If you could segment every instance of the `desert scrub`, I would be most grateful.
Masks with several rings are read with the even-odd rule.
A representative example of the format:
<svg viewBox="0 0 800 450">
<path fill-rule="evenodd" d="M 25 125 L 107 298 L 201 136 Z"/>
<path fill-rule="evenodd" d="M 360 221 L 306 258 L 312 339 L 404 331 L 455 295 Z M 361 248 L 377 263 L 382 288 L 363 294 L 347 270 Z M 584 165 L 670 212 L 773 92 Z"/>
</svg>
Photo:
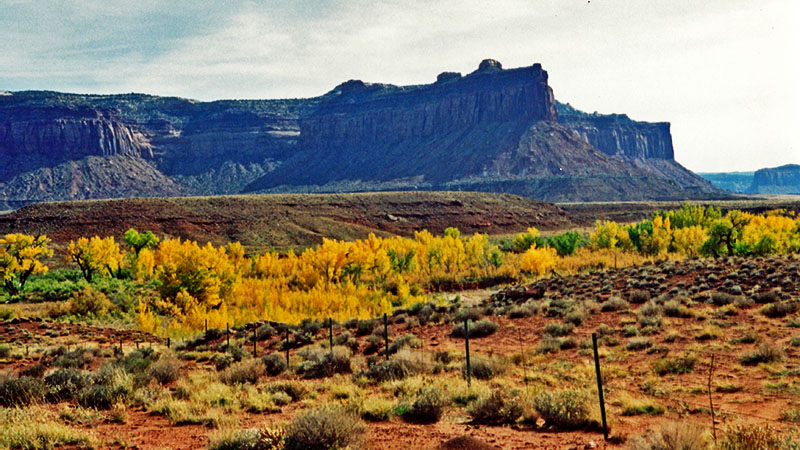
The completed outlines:
<svg viewBox="0 0 800 450">
<path fill-rule="evenodd" d="M 682 374 L 691 372 L 694 370 L 694 366 L 696 362 L 696 357 L 687 354 L 681 357 L 667 357 L 657 360 L 654 365 L 654 370 L 657 374 L 662 376 L 668 374 Z"/>
<path fill-rule="evenodd" d="M 768 425 L 766 426 L 740 424 L 729 427 L 722 436 L 719 445 L 719 450 L 761 450 L 765 449 L 786 450 L 792 450 L 798 448 L 798 444 L 792 442 L 788 436 L 784 436 L 779 430 Z"/>
<path fill-rule="evenodd" d="M 208 446 L 208 450 L 280 450 L 284 448 L 284 439 L 285 431 L 279 427 L 266 427 L 262 428 L 253 428 L 241 430 L 227 430 L 219 432 L 212 436 L 211 440 Z"/>
<path fill-rule="evenodd" d="M 417 423 L 434 423 L 440 420 L 446 405 L 446 399 L 442 391 L 438 387 L 431 386 L 422 389 L 413 399 L 408 399 L 402 402 L 397 408 L 397 412 L 407 421 Z"/>
<path fill-rule="evenodd" d="M 182 366 L 179 360 L 173 357 L 162 357 L 150 366 L 148 375 L 163 385 L 168 384 L 175 381 L 179 378 Z"/>
<path fill-rule="evenodd" d="M 660 425 L 657 429 L 653 429 L 649 430 L 643 434 L 630 439 L 626 447 L 627 450 L 709 450 L 709 444 L 704 432 L 703 428 L 691 423 L 685 422 L 669 422 Z"/>
<path fill-rule="evenodd" d="M 585 395 L 573 390 L 564 390 L 557 392 L 543 391 L 533 399 L 533 406 L 537 413 L 545 420 L 545 424 L 556 429 L 569 430 L 583 428 L 590 426 L 596 426 L 597 422 L 591 418 L 588 400 Z"/>
<path fill-rule="evenodd" d="M 631 338 L 625 348 L 630 351 L 635 351 L 644 350 L 650 348 L 653 344 L 650 339 L 645 337 L 639 338 Z"/>
<path fill-rule="evenodd" d="M 425 361 L 415 358 L 413 354 L 407 350 L 403 350 L 388 360 L 373 365 L 363 372 L 364 376 L 373 381 L 379 382 L 383 382 L 391 380 L 400 380 L 413 375 L 419 374 L 425 371 Z"/>
<path fill-rule="evenodd" d="M 56 415 L 50 411 L 37 407 L 23 409 L 13 408 L 0 410 L 0 448 L 19 449 L 49 449 L 62 446 L 74 446 L 86 448 L 97 448 L 99 444 L 98 439 L 91 433 L 58 423 Z"/>
<path fill-rule="evenodd" d="M 247 411 L 253 413 L 265 413 L 280 412 L 279 406 L 289 404 L 291 400 L 288 395 L 282 392 L 276 394 L 272 394 L 268 392 L 263 392 L 251 386 L 246 386 L 240 393 L 239 400 L 243 408 Z"/>
<path fill-rule="evenodd" d="M 252 384 L 257 383 L 260 377 L 266 373 L 264 364 L 261 360 L 255 359 L 248 360 L 236 363 L 229 367 L 219 374 L 219 380 L 224 383 L 230 385 L 247 383 Z"/>
<path fill-rule="evenodd" d="M 797 302 L 778 302 L 776 303 L 772 303 L 765 306 L 760 309 L 760 313 L 767 317 L 772 318 L 782 318 L 794 313 L 797 312 L 797 308 L 798 306 Z"/>
<path fill-rule="evenodd" d="M 794 409 L 786 409 L 781 412 L 780 416 L 780 420 L 789 422 L 794 423 L 800 423 L 800 408 L 796 408 Z"/>
<path fill-rule="evenodd" d="M 509 362 L 503 358 L 499 357 L 490 357 L 475 355 L 470 358 L 470 373 L 473 378 L 484 380 L 490 379 L 505 372 Z M 466 378 L 467 371 L 466 360 L 462 367 L 462 372 Z"/>
<path fill-rule="evenodd" d="M 422 341 L 412 334 L 406 334 L 391 341 L 389 348 L 389 353 L 392 354 L 396 353 L 402 349 L 407 347 L 412 348 L 420 348 L 422 345 Z M 383 348 L 385 343 L 382 337 L 379 337 L 380 341 L 379 348 Z"/>
<path fill-rule="evenodd" d="M 339 405 L 328 404 L 319 406 L 313 409 L 304 411 L 297 415 L 287 427 L 284 438 L 284 450 L 296 450 L 345 448 L 357 442 L 365 429 L 356 416 Z"/>
<path fill-rule="evenodd" d="M 500 391 L 494 391 L 490 395 L 481 397 L 472 402 L 467 408 L 467 412 L 471 417 L 473 423 L 480 424 L 510 424 L 516 422 L 523 413 L 523 407 L 518 398 L 514 396 L 506 394 Z"/>
<path fill-rule="evenodd" d="M 288 365 L 286 361 L 285 356 L 279 353 L 272 353 L 263 357 L 262 361 L 266 374 L 270 376 L 275 376 L 279 375 L 288 369 Z"/>
<path fill-rule="evenodd" d="M 756 365 L 762 363 L 768 363 L 782 361 L 785 355 L 783 350 L 779 345 L 771 343 L 763 342 L 754 351 L 746 353 L 740 357 L 741 364 L 749 366 Z"/>
<path fill-rule="evenodd" d="M 393 415 L 394 403 L 390 400 L 379 397 L 375 397 L 369 396 L 360 406 L 360 415 L 362 419 L 372 422 L 378 422 L 389 421 Z"/>
<path fill-rule="evenodd" d="M 565 336 L 571 333 L 574 329 L 574 325 L 571 323 L 560 323 L 553 322 L 546 324 L 544 330 L 546 334 L 555 337 L 560 337 Z"/>
<path fill-rule="evenodd" d="M 44 383 L 39 379 L 27 376 L 15 377 L 8 373 L 4 373 L 0 375 L 0 406 L 9 407 L 20 407 L 25 406 L 42 401 L 45 397 L 46 389 Z"/>
<path fill-rule="evenodd" d="M 665 411 L 664 406 L 648 398 L 635 398 L 624 392 L 620 392 L 616 399 L 610 403 L 620 407 L 622 416 L 647 415 L 662 415 Z"/>
<path fill-rule="evenodd" d="M 90 407 L 98 409 L 109 409 L 119 402 L 124 403 L 129 399 L 133 392 L 134 385 L 132 376 L 119 368 L 111 365 L 106 364 L 102 366 L 95 372 L 90 375 L 89 382 L 74 396 L 77 403 L 84 407 Z"/>
<path fill-rule="evenodd" d="M 486 319 L 469 324 L 469 338 L 479 338 L 488 336 L 494 333 L 498 330 L 499 326 L 490 320 Z M 455 325 L 454 326 L 451 332 L 451 336 L 455 337 L 464 338 L 465 336 L 464 323 L 462 322 Z"/>
<path fill-rule="evenodd" d="M 352 369 L 350 358 L 351 354 L 350 350 L 344 347 L 334 347 L 331 351 L 317 347 L 307 347 L 297 353 L 305 360 L 296 366 L 296 372 L 306 378 L 315 378 L 328 377 L 338 373 L 350 373 Z"/>
<path fill-rule="evenodd" d="M 654 302 L 652 301 L 639 308 L 637 315 L 638 322 L 641 327 L 660 327 L 663 308 Z"/>
<path fill-rule="evenodd" d="M 612 295 L 608 300 L 602 303 L 601 308 L 601 312 L 607 312 L 622 311 L 628 309 L 628 304 L 625 300 L 618 296 Z"/>
<path fill-rule="evenodd" d="M 290 397 L 292 401 L 298 401 L 303 399 L 309 393 L 309 389 L 304 383 L 297 381 L 278 381 L 266 385 L 264 388 L 267 392 L 273 393 L 284 393 Z"/>
<path fill-rule="evenodd" d="M 717 339 L 722 336 L 722 330 L 718 327 L 712 325 L 708 325 L 699 330 L 698 333 L 693 337 L 697 340 L 702 341 Z"/>
</svg>

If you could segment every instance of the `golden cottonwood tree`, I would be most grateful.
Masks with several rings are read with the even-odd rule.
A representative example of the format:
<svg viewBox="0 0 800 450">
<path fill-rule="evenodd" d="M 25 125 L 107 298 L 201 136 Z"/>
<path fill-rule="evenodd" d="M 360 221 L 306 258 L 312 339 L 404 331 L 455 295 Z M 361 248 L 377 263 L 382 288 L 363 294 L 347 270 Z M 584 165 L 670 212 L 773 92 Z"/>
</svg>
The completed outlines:
<svg viewBox="0 0 800 450">
<path fill-rule="evenodd" d="M 21 292 L 30 276 L 47 272 L 48 267 L 40 261 L 41 257 L 51 256 L 52 252 L 48 247 L 49 239 L 44 235 L 35 236 L 18 233 L 11 233 L 0 238 L 0 276 L 2 276 L 4 290 L 11 295 L 15 295 Z"/>
</svg>

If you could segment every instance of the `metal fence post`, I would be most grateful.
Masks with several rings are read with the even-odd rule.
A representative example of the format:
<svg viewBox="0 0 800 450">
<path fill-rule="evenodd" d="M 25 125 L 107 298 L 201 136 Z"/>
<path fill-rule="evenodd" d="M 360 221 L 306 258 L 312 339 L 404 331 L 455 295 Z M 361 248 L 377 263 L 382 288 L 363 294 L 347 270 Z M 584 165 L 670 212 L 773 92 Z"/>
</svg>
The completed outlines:
<svg viewBox="0 0 800 450">
<path fill-rule="evenodd" d="M 596 333 L 592 333 L 592 338 L 594 355 L 596 374 L 598 389 L 600 406 L 602 423 L 603 427 L 604 439 L 608 441 L 608 429 L 606 417 L 606 413 L 604 403 L 604 399 L 602 381 L 600 369 L 597 339 Z"/>
</svg>

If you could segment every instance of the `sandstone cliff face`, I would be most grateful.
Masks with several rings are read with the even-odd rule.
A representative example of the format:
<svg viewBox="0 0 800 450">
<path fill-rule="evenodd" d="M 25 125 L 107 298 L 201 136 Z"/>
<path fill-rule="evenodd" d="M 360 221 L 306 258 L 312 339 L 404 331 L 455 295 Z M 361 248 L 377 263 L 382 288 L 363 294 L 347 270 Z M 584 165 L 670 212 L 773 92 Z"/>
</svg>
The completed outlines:
<svg viewBox="0 0 800 450">
<path fill-rule="evenodd" d="M 609 155 L 618 156 L 635 159 L 653 159 L 674 160 L 674 153 L 669 123 L 653 123 L 634 121 L 624 114 L 603 115 L 599 114 L 586 114 L 567 105 L 558 103 L 559 122 L 577 132 L 584 141 Z"/>
<path fill-rule="evenodd" d="M 800 194 L 800 165 L 794 164 L 790 164 L 773 168 L 769 168 L 761 169 L 755 172 L 752 183 L 747 192 L 752 193 L 781 194 Z"/>
<path fill-rule="evenodd" d="M 543 199 L 576 200 L 661 199 L 716 196 L 721 192 L 674 162 L 669 125 L 635 122 L 622 115 L 589 115 L 555 102 L 546 71 L 539 65 L 505 71 L 497 61 L 485 60 L 468 76 L 444 71 L 431 85 L 397 86 L 349 80 L 322 97 L 290 100 L 236 100 L 209 102 L 136 94 L 114 95 L 81 95 L 46 92 L 16 92 L 0 96 L 0 202 L 10 206 L 43 199 L 70 199 L 138 195 L 208 195 L 247 192 L 333 192 L 410 189 L 461 189 L 517 193 Z M 122 158 L 124 162 L 104 165 L 104 161 Z"/>
<path fill-rule="evenodd" d="M 152 149 L 147 139 L 136 129 L 124 123 L 110 111 L 83 107 L 79 108 L 61 107 L 17 107 L 3 110 L 3 114 L 0 118 L 0 179 L 6 179 L 15 175 L 42 167 L 52 166 L 71 160 L 79 159 L 89 156 L 104 156 L 117 155 L 152 158 Z"/>
</svg>

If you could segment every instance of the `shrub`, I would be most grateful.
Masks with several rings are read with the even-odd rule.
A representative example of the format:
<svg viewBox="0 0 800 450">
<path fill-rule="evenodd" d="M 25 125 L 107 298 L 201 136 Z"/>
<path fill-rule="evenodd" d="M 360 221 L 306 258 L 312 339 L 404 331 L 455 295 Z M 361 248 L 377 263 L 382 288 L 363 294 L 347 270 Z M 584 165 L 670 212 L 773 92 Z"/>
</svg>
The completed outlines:
<svg viewBox="0 0 800 450">
<path fill-rule="evenodd" d="M 360 423 L 357 417 L 338 405 L 324 405 L 302 412 L 295 417 L 286 429 L 284 439 L 285 443 L 284 450 L 290 450 L 327 449 L 344 448 L 354 443 L 364 431 L 364 427 Z"/>
<path fill-rule="evenodd" d="M 619 311 L 624 310 L 628 308 L 628 304 L 625 300 L 618 296 L 611 296 L 606 302 L 602 303 L 601 310 L 603 312 L 608 312 Z"/>
<path fill-rule="evenodd" d="M 531 307 L 524 305 L 516 305 L 509 310 L 508 315 L 511 318 L 521 318 L 533 316 L 535 312 Z"/>
<path fill-rule="evenodd" d="M 514 423 L 523 414 L 523 406 L 515 397 L 504 394 L 499 391 L 494 391 L 490 395 L 479 398 L 470 404 L 466 411 L 471 415 L 473 423 L 484 424 L 507 424 Z"/>
<path fill-rule="evenodd" d="M 256 338 L 259 342 L 270 338 L 276 334 L 276 330 L 269 324 L 267 323 L 260 326 L 256 331 Z M 252 336 L 250 339 L 252 340 Z"/>
<path fill-rule="evenodd" d="M 149 371 L 150 376 L 162 384 L 168 384 L 175 381 L 179 378 L 182 365 L 178 360 L 173 357 L 169 358 L 161 358 L 150 366 Z"/>
<path fill-rule="evenodd" d="M 743 424 L 732 426 L 726 430 L 719 443 L 719 450 L 738 450 L 787 449 L 793 448 L 787 444 L 786 438 L 782 437 L 780 431 L 767 425 L 768 426 L 748 425 Z"/>
<path fill-rule="evenodd" d="M 651 301 L 640 308 L 637 314 L 639 325 L 642 327 L 654 326 L 655 327 L 660 326 L 661 322 L 662 307 Z"/>
<path fill-rule="evenodd" d="M 307 378 L 315 378 L 328 377 L 338 373 L 350 373 L 352 369 L 350 360 L 351 356 L 349 349 L 342 347 L 335 347 L 331 350 L 324 350 L 320 348 L 307 348 L 300 351 L 299 353 L 305 360 L 297 366 L 297 373 L 302 375 Z"/>
<path fill-rule="evenodd" d="M 558 353 L 561 349 L 561 343 L 558 339 L 548 335 L 545 335 L 540 343 L 537 345 L 536 352 L 541 354 L 552 353 Z"/>
<path fill-rule="evenodd" d="M 111 366 L 103 366 L 90 377 L 91 383 L 86 385 L 76 394 L 75 399 L 81 407 L 101 409 L 109 409 L 117 403 L 122 402 L 132 393 L 132 384 L 130 376 Z"/>
<path fill-rule="evenodd" d="M 673 422 L 662 424 L 657 430 L 648 430 L 645 434 L 632 438 L 628 443 L 626 448 L 629 450 L 707 450 L 709 446 L 704 434 L 704 430 L 700 427 L 694 424 L 685 422 Z"/>
<path fill-rule="evenodd" d="M 565 390 L 558 392 L 544 391 L 538 395 L 533 400 L 533 407 L 542 417 L 547 425 L 558 429 L 569 430 L 581 428 L 597 424 L 590 417 L 590 413 L 588 401 L 584 395 L 572 390 Z"/>
<path fill-rule="evenodd" d="M 214 437 L 208 446 L 209 450 L 279 450 L 284 448 L 284 430 L 280 428 L 252 428 L 250 429 L 224 432 Z"/>
<path fill-rule="evenodd" d="M 574 329 L 574 325 L 570 323 L 560 323 L 552 322 L 545 325 L 545 333 L 549 335 L 554 337 L 558 337 L 565 336 L 571 333 Z"/>
<path fill-rule="evenodd" d="M 389 348 L 389 353 L 392 354 L 396 353 L 403 348 L 408 347 L 413 348 L 417 348 L 421 347 L 422 343 L 415 335 L 411 334 L 406 334 L 395 339 L 390 343 Z M 381 343 L 385 345 L 382 339 Z"/>
<path fill-rule="evenodd" d="M 507 362 L 498 358 L 493 358 L 481 356 L 472 356 L 470 359 L 470 368 L 471 376 L 478 379 L 488 380 L 504 372 L 507 365 Z M 462 368 L 462 372 L 466 377 L 467 370 L 465 362 Z"/>
<path fill-rule="evenodd" d="M 763 304 L 772 303 L 776 302 L 780 300 L 780 293 L 774 289 L 770 291 L 756 294 L 753 298 L 756 303 Z"/>
<path fill-rule="evenodd" d="M 637 351 L 646 349 L 652 347 L 652 341 L 648 338 L 633 338 L 627 343 L 626 349 L 630 351 Z"/>
<path fill-rule="evenodd" d="M 795 423 L 800 423 L 800 408 L 793 409 L 785 409 L 781 411 L 780 418 L 783 422 L 784 421 Z"/>
<path fill-rule="evenodd" d="M 760 311 L 764 316 L 772 318 L 782 318 L 797 311 L 797 302 L 777 302 L 766 305 Z"/>
<path fill-rule="evenodd" d="M 393 358 L 371 366 L 363 374 L 372 381 L 382 382 L 392 380 L 399 380 L 420 373 L 424 371 L 424 366 L 421 362 L 402 356 L 395 356 Z"/>
<path fill-rule="evenodd" d="M 75 350 L 63 353 L 54 360 L 53 365 L 65 368 L 84 368 L 92 361 L 92 353 L 88 352 L 80 348 L 75 349 Z"/>
<path fill-rule="evenodd" d="M 784 356 L 784 353 L 782 348 L 776 344 L 772 344 L 764 342 L 758 346 L 756 350 L 745 354 L 740 358 L 740 362 L 744 365 L 756 365 L 760 363 L 769 363 L 783 360 Z"/>
<path fill-rule="evenodd" d="M 361 417 L 366 420 L 376 422 L 386 421 L 390 420 L 393 414 L 394 404 L 392 401 L 378 397 L 370 397 L 364 401 L 361 410 Z"/>
<path fill-rule="evenodd" d="M 649 301 L 651 297 L 649 292 L 640 290 L 638 291 L 633 291 L 630 295 L 629 301 L 632 303 L 639 304 Z"/>
<path fill-rule="evenodd" d="M 257 359 L 251 359 L 253 360 L 243 361 L 232 365 L 219 375 L 219 380 L 228 385 L 240 384 L 244 384 L 248 383 L 252 384 L 256 383 L 261 376 L 265 373 L 265 368 L 263 362 Z"/>
<path fill-rule="evenodd" d="M 74 395 L 86 386 L 92 380 L 85 374 L 77 369 L 68 368 L 64 369 L 58 369 L 45 376 L 44 381 L 47 391 L 46 395 L 49 401 L 57 402 L 71 399 Z"/>
<path fill-rule="evenodd" d="M 499 326 L 495 323 L 487 319 L 480 320 L 469 325 L 469 338 L 478 338 L 488 336 L 494 333 L 498 330 Z M 464 323 L 462 322 L 454 326 L 450 335 L 454 337 L 464 338 L 465 336 Z"/>
<path fill-rule="evenodd" d="M 435 387 L 426 387 L 410 402 L 406 401 L 401 404 L 398 409 L 403 418 L 409 422 L 422 423 L 434 423 L 439 421 L 446 405 L 446 399 L 441 390 Z"/>
<path fill-rule="evenodd" d="M 682 374 L 692 372 L 696 362 L 696 358 L 688 354 L 681 357 L 673 358 L 668 357 L 657 360 L 654 366 L 655 372 L 660 375 L 673 374 Z"/>
<path fill-rule="evenodd" d="M 262 358 L 262 362 L 266 373 L 271 376 L 275 376 L 279 375 L 288 369 L 288 365 L 286 361 L 285 356 L 279 353 L 272 353 L 267 355 Z"/>
<path fill-rule="evenodd" d="M 8 374 L 2 374 L 0 377 L 0 406 L 9 407 L 20 407 L 25 406 L 42 401 L 44 399 L 46 390 L 44 384 L 40 379 L 24 376 L 16 378 Z"/>
<path fill-rule="evenodd" d="M 298 401 L 304 398 L 308 393 L 308 388 L 302 383 L 295 381 L 278 381 L 270 384 L 266 386 L 266 390 L 271 393 L 275 393 L 282 392 L 286 394 L 294 401 Z"/>
<path fill-rule="evenodd" d="M 369 319 L 365 320 L 358 320 L 356 326 L 356 336 L 364 336 L 372 334 L 378 325 L 378 321 L 374 319 Z"/>
<path fill-rule="evenodd" d="M 675 300 L 669 300 L 663 305 L 664 314 L 669 317 L 674 317 L 687 318 L 691 317 L 691 311 L 687 307 L 682 305 L 679 301 Z"/>
<path fill-rule="evenodd" d="M 105 315 L 115 307 L 104 293 L 93 289 L 88 286 L 81 290 L 73 293 L 68 303 L 71 314 L 79 316 L 91 316 L 100 317 Z"/>
</svg>

